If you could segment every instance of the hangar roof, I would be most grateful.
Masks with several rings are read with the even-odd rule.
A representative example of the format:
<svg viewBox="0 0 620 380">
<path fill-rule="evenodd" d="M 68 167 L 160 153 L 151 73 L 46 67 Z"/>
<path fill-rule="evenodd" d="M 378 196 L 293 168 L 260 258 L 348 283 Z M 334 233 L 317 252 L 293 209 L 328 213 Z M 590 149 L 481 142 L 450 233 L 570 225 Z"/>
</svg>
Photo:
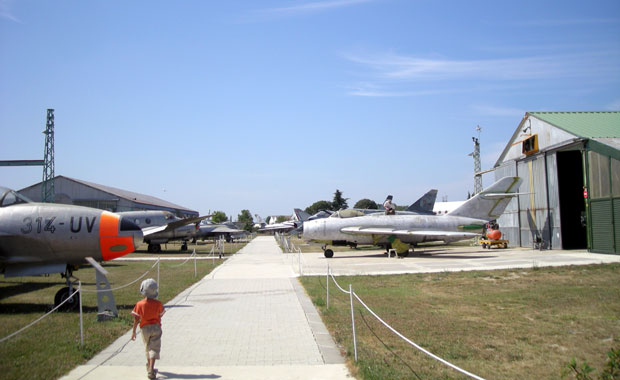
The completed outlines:
<svg viewBox="0 0 620 380">
<path fill-rule="evenodd" d="M 528 112 L 528 114 L 544 121 L 554 126 L 562 129 L 577 136 L 587 138 L 601 138 L 620 137 L 620 112 L 613 111 L 607 112 Z"/>
<path fill-rule="evenodd" d="M 63 177 L 69 180 L 89 186 L 94 188 L 117 196 L 137 203 L 159 206 L 164 207 L 197 213 L 196 211 L 188 209 L 182 206 L 152 196 L 111 187 L 68 177 Z"/>
<path fill-rule="evenodd" d="M 54 179 L 62 179 L 70 181 L 99 190 L 120 198 L 128 200 L 132 202 L 166 208 L 180 211 L 185 213 L 198 215 L 198 212 L 176 204 L 152 196 L 111 187 L 69 177 L 58 175 Z M 42 185 L 40 182 L 19 191 Z"/>
<path fill-rule="evenodd" d="M 586 139 L 606 145 L 616 150 L 620 150 L 620 112 L 616 111 L 588 111 L 584 112 L 527 112 L 493 167 L 501 165 L 512 150 L 516 149 L 515 144 L 525 129 L 526 121 L 531 118 L 535 118 L 541 121 L 545 124 L 553 127 L 562 132 L 561 136 L 555 136 L 554 141 L 563 138 L 567 141 L 574 141 L 566 138 L 571 136 L 577 139 Z"/>
</svg>

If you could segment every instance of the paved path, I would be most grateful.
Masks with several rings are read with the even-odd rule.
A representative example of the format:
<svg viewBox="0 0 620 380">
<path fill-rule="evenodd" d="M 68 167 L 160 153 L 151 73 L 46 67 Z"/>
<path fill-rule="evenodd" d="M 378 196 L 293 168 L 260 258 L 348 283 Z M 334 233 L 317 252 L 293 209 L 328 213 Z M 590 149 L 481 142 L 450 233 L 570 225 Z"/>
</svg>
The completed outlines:
<svg viewBox="0 0 620 380">
<path fill-rule="evenodd" d="M 620 262 L 620 255 L 590 253 L 584 250 L 545 250 L 541 251 L 522 248 L 496 249 L 483 249 L 479 247 L 454 246 L 442 247 L 425 246 L 416 248 L 415 254 L 411 254 L 405 258 L 399 259 L 385 255 L 383 250 L 348 250 L 341 252 L 335 252 L 333 258 L 327 260 L 322 253 L 303 253 L 303 275 L 325 275 L 328 263 L 333 274 L 338 276 L 355 275 L 383 275 L 413 273 L 426 273 L 452 271 L 490 270 L 558 266 L 598 264 Z M 295 256 L 290 256 L 294 263 Z"/>
<path fill-rule="evenodd" d="M 195 285 L 187 289 L 166 305 L 167 312 L 163 318 L 162 357 L 155 366 L 159 369 L 158 379 L 309 379 L 352 379 L 338 350 L 309 299 L 295 277 L 290 264 L 282 254 L 273 237 L 257 237 L 241 251 Z M 144 347 L 140 337 L 133 343 L 129 332 L 85 365 L 80 366 L 61 379 L 66 380 L 89 379 L 135 379 L 146 378 Z"/>
</svg>

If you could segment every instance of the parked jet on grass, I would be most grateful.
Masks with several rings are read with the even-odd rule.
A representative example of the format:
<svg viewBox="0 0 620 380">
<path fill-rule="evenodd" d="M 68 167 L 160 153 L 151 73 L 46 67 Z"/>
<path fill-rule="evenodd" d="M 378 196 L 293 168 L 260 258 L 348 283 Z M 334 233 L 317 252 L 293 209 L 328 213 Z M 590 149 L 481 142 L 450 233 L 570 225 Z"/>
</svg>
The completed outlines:
<svg viewBox="0 0 620 380">
<path fill-rule="evenodd" d="M 148 253 L 157 253 L 161 251 L 161 245 L 173 240 L 183 240 L 181 250 L 187 250 L 187 241 L 192 240 L 196 231 L 199 229 L 198 223 L 209 216 L 188 218 L 182 219 L 167 211 L 152 210 L 150 211 L 135 211 L 119 212 L 118 214 L 132 221 L 141 228 L 144 236 L 144 242 L 148 244 Z"/>
<path fill-rule="evenodd" d="M 194 231 L 194 239 L 200 239 L 205 240 L 206 238 L 223 236 L 227 242 L 231 242 L 234 236 L 243 235 L 247 231 L 238 229 L 234 224 L 230 223 L 217 224 L 215 223 L 206 223 L 206 221 L 202 221 L 199 226 L 198 230 Z"/>
<path fill-rule="evenodd" d="M 271 223 L 259 228 L 258 232 L 289 232 L 296 229 L 301 227 L 306 220 L 311 216 L 303 210 L 296 208 L 294 210 L 294 214 L 290 220 L 279 223 Z"/>
<path fill-rule="evenodd" d="M 56 292 L 55 305 L 60 304 L 73 293 L 72 274 L 80 265 L 88 263 L 97 267 L 97 261 L 110 260 L 133 252 L 142 241 L 143 235 L 139 227 L 127 218 L 111 212 L 80 206 L 45 203 L 35 203 L 23 196 L 4 187 L 0 187 L 0 272 L 9 277 L 30 276 L 59 273 L 66 279 L 67 287 Z M 76 296 L 68 304 L 77 304 Z"/>
<path fill-rule="evenodd" d="M 394 248 L 399 255 L 406 256 L 411 248 L 419 243 L 437 241 L 451 242 L 471 238 L 482 234 L 484 225 L 488 222 L 497 218 L 503 213 L 511 198 L 515 195 L 521 181 L 519 177 L 506 177 L 501 179 L 457 208 L 446 215 L 439 216 L 433 215 L 373 215 L 345 218 L 340 217 L 336 214 L 329 218 L 305 222 L 303 229 L 303 236 L 305 240 L 324 243 L 324 255 L 328 258 L 332 257 L 334 252 L 330 249 L 326 249 L 328 244 L 336 246 L 358 244 L 377 245 Z"/>
</svg>

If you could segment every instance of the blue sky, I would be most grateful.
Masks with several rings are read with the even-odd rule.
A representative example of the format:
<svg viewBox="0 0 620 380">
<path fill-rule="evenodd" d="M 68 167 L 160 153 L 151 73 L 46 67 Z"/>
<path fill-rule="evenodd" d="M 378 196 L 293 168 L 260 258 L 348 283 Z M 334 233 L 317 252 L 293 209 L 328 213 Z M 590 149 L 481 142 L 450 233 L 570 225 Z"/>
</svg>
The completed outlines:
<svg viewBox="0 0 620 380">
<path fill-rule="evenodd" d="M 242 208 L 261 215 L 290 214 L 295 206 L 303 208 L 318 200 L 330 200 L 339 188 L 352 205 L 362 197 L 382 201 L 389 192 L 398 204 L 410 204 L 432 187 L 451 200 L 463 200 L 473 188 L 472 138 L 480 124 L 483 168 L 491 168 L 526 111 L 620 110 L 620 3 L 616 1 L 450 1 L 430 0 L 218 1 L 48 1 L 0 0 L 0 159 L 42 159 L 46 108 L 55 108 L 55 173 L 151 195 L 206 213 L 217 209 L 236 216 Z M 41 181 L 41 167 L 0 168 L 0 184 L 18 189 Z M 491 173 L 484 178 L 486 186 L 494 180 Z"/>
</svg>

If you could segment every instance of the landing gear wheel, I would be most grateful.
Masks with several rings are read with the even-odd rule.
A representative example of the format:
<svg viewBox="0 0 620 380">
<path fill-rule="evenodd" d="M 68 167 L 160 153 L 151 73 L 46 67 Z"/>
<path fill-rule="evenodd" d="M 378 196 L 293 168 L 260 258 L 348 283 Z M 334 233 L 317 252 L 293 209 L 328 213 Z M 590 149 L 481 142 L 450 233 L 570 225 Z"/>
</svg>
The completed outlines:
<svg viewBox="0 0 620 380">
<path fill-rule="evenodd" d="M 324 255 L 326 258 L 330 258 L 333 257 L 334 253 L 333 250 L 329 249 L 327 249 L 324 251 Z"/>
<path fill-rule="evenodd" d="M 188 246 L 186 242 L 184 242 L 181 247 L 181 251 L 186 251 L 188 248 Z"/>
<path fill-rule="evenodd" d="M 64 287 L 57 292 L 54 299 L 54 305 L 55 307 L 59 305 L 64 301 L 70 297 L 71 291 L 69 287 Z M 79 294 L 74 294 L 73 297 L 62 305 L 58 310 L 65 311 L 71 311 L 77 308 L 79 302 L 78 298 Z"/>
<path fill-rule="evenodd" d="M 404 251 L 406 252 L 398 253 L 398 256 L 403 258 L 408 256 L 409 255 L 409 251 Z"/>
<path fill-rule="evenodd" d="M 159 244 L 149 244 L 148 247 L 147 251 L 150 253 L 157 253 L 161 252 L 161 245 Z"/>
</svg>

